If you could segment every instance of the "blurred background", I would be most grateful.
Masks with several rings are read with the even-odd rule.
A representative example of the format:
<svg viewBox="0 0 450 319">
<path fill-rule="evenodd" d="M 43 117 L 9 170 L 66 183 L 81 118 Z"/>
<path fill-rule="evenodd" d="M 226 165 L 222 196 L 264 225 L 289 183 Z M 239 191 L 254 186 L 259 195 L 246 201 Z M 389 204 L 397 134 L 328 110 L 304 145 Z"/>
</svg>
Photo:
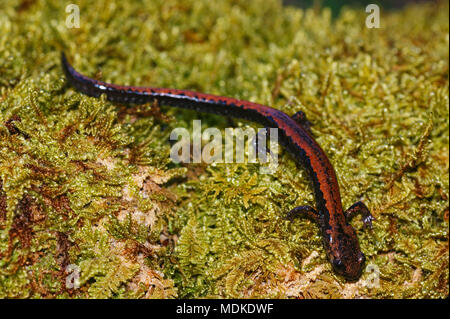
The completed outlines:
<svg viewBox="0 0 450 319">
<path fill-rule="evenodd" d="M 375 4 L 379 5 L 381 9 L 394 10 L 402 7 L 410 3 L 429 2 L 437 2 L 433 0 L 367 0 L 348 0 L 344 1 L 332 0 L 283 0 L 284 5 L 294 6 L 302 8 L 315 7 L 327 7 L 331 8 L 334 16 L 338 15 L 341 8 L 345 6 L 366 6 L 369 4 Z"/>
</svg>

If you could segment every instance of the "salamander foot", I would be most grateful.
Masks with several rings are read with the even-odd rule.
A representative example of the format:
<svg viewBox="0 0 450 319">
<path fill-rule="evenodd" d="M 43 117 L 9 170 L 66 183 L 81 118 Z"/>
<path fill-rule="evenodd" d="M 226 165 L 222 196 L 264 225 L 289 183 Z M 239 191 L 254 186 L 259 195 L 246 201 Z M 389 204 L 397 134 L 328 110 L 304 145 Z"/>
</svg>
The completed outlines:
<svg viewBox="0 0 450 319">
<path fill-rule="evenodd" d="M 376 219 L 372 216 L 372 215 L 367 207 L 363 202 L 359 201 L 358 201 L 345 211 L 345 215 L 347 222 L 357 214 L 361 214 L 364 227 L 368 227 L 368 228 L 372 229 L 372 221 Z"/>
</svg>

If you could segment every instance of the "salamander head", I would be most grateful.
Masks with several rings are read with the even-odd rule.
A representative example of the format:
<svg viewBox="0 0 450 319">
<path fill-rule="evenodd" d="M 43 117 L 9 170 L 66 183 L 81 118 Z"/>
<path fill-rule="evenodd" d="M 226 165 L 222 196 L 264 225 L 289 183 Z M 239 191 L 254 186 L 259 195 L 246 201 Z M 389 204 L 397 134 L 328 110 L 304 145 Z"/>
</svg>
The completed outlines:
<svg viewBox="0 0 450 319">
<path fill-rule="evenodd" d="M 338 231 L 330 232 L 330 241 L 327 245 L 327 250 L 329 259 L 335 271 L 347 279 L 347 280 L 354 281 L 358 280 L 363 270 L 365 262 L 365 255 L 361 252 L 358 240 L 355 231 L 351 226 L 347 224 L 339 227 Z"/>
</svg>

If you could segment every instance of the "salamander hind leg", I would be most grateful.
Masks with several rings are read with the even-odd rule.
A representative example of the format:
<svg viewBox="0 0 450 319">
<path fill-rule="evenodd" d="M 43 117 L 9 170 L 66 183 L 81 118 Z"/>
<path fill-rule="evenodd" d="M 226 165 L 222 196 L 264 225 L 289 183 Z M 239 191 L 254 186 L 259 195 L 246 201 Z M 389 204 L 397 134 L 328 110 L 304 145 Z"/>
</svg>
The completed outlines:
<svg viewBox="0 0 450 319">
<path fill-rule="evenodd" d="M 319 221 L 319 215 L 318 213 L 313 207 L 309 206 L 298 206 L 296 207 L 290 211 L 288 213 L 285 218 L 287 220 L 292 221 L 294 218 L 303 216 L 308 218 L 318 223 Z"/>
<path fill-rule="evenodd" d="M 300 125 L 306 129 L 310 134 L 311 132 L 311 128 L 310 130 L 311 124 L 308 120 L 304 112 L 303 111 L 299 111 L 297 112 L 290 117 Z"/>
<path fill-rule="evenodd" d="M 361 213 L 363 223 L 365 227 L 372 228 L 372 221 L 376 219 L 372 216 L 372 215 L 367 207 L 363 202 L 359 201 L 358 201 L 345 211 L 345 217 L 347 221 L 348 221 L 356 215 Z"/>
</svg>

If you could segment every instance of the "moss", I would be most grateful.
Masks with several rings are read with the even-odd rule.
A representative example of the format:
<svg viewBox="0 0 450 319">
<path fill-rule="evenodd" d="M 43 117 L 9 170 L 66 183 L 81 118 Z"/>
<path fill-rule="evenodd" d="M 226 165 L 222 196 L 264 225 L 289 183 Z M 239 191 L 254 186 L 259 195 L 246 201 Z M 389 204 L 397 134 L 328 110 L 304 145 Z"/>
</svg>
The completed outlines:
<svg viewBox="0 0 450 319">
<path fill-rule="evenodd" d="M 80 28 L 67 29 L 65 4 L 55 0 L 41 1 L 8 0 L 0 2 L 0 297 L 45 298 L 173 298 L 181 297 L 236 298 L 439 298 L 448 297 L 449 100 L 448 95 L 448 2 L 414 5 L 393 13 L 382 11 L 380 29 L 366 29 L 364 10 L 345 8 L 333 19 L 329 9 L 304 10 L 282 6 L 279 1 L 198 1 L 80 1 Z M 282 149 L 276 174 L 261 174 L 257 164 L 177 165 L 170 162 L 168 137 L 173 127 L 191 128 L 192 119 L 201 119 L 204 127 L 216 126 L 223 131 L 231 122 L 221 117 L 171 109 L 163 105 L 124 106 L 80 95 L 67 84 L 59 66 L 59 52 L 64 49 L 77 69 L 90 76 L 121 84 L 184 88 L 260 102 L 292 114 L 302 109 L 307 115 L 314 134 L 336 168 L 345 208 L 362 197 L 376 217 L 373 231 L 364 230 L 359 220 L 352 221 L 370 265 L 379 267 L 379 286 L 367 286 L 372 274 L 367 269 L 358 283 L 349 283 L 334 274 L 326 258 L 317 226 L 306 220 L 282 221 L 283 214 L 296 205 L 315 204 L 305 171 Z M 73 289 L 66 285 L 70 264 L 80 269 L 79 288 Z M 251 123 L 233 120 L 232 126 L 258 127 Z"/>
</svg>

